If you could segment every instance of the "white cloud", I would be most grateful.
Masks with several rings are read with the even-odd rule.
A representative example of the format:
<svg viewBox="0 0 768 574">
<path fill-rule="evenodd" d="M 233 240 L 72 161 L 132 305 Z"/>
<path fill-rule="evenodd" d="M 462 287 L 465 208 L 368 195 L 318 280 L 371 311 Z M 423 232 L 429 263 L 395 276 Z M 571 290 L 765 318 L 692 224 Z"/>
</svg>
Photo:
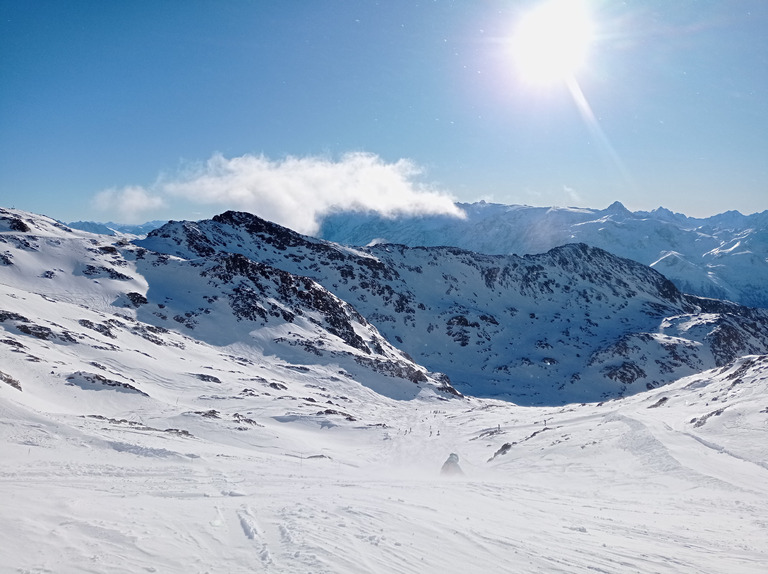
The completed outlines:
<svg viewBox="0 0 768 574">
<path fill-rule="evenodd" d="M 579 193 L 573 188 L 567 185 L 563 185 L 563 190 L 567 196 L 569 200 L 575 204 L 581 205 L 582 199 Z"/>
<path fill-rule="evenodd" d="M 165 207 L 166 203 L 163 198 L 152 194 L 140 186 L 127 186 L 120 189 L 112 188 L 99 192 L 94 199 L 95 207 L 101 211 L 117 214 L 117 217 L 110 218 L 123 223 L 140 223 L 145 221 L 143 214 Z"/>
<path fill-rule="evenodd" d="M 405 214 L 446 214 L 463 216 L 451 197 L 415 180 L 422 172 L 412 161 L 402 159 L 394 163 L 386 163 L 376 155 L 367 153 L 348 153 L 336 161 L 321 157 L 290 157 L 280 160 L 272 160 L 263 156 L 246 155 L 229 159 L 216 153 L 206 163 L 193 166 L 174 180 L 159 182 L 164 193 L 198 203 L 218 205 L 222 208 L 248 211 L 303 233 L 315 233 L 324 214 L 340 210 L 374 211 L 386 216 Z"/>
<path fill-rule="evenodd" d="M 208 161 L 188 165 L 176 174 L 161 176 L 151 187 L 130 186 L 108 189 L 97 194 L 94 201 L 97 208 L 114 214 L 113 219 L 128 223 L 145 221 L 149 212 L 184 202 L 210 206 L 222 211 L 230 209 L 247 211 L 300 232 L 310 234 L 317 232 L 323 216 L 336 211 L 373 211 L 388 217 L 401 215 L 444 214 L 463 217 L 464 213 L 456 206 L 451 196 L 417 180 L 423 171 L 415 164 L 406 158 L 389 164 L 373 153 L 349 153 L 336 160 L 320 157 L 289 157 L 275 161 L 264 156 L 246 155 L 230 158 L 215 153 Z"/>
</svg>

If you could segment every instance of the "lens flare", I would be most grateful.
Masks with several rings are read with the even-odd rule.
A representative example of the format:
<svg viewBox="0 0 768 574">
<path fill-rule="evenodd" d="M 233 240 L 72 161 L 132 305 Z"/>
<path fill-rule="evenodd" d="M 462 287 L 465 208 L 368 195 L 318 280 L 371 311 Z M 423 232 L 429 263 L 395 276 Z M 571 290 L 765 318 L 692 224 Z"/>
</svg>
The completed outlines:
<svg viewBox="0 0 768 574">
<path fill-rule="evenodd" d="M 538 6 L 524 16 L 519 23 L 512 39 L 512 47 L 519 74 L 525 83 L 543 85 L 559 82 L 566 82 L 575 75 L 585 62 L 594 36 L 594 25 L 590 14 L 584 2 L 577 0 L 551 0 Z"/>
</svg>

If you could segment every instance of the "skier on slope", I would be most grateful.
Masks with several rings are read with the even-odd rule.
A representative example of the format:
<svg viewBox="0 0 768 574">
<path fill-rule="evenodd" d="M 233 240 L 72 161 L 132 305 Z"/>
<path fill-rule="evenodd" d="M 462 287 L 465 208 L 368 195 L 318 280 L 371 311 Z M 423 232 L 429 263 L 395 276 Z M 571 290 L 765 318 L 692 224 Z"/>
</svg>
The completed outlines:
<svg viewBox="0 0 768 574">
<path fill-rule="evenodd" d="M 456 476 L 464 474 L 458 463 L 459 463 L 459 458 L 457 454 L 451 453 L 448 458 L 443 465 L 441 469 L 441 474 L 446 475 L 451 475 Z"/>
</svg>

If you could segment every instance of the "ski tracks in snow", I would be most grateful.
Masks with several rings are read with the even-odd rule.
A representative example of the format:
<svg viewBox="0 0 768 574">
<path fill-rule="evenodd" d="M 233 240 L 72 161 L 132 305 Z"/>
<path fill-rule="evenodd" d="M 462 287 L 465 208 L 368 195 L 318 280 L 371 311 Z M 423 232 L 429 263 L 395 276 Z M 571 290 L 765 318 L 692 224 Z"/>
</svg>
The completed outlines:
<svg viewBox="0 0 768 574">
<path fill-rule="evenodd" d="M 283 573 L 297 573 L 330 574 L 337 571 L 339 561 L 345 562 L 346 558 L 339 556 L 338 549 L 329 546 L 329 532 L 343 525 L 336 523 L 333 511 L 327 508 L 328 500 L 307 499 L 299 495 L 297 500 L 289 506 L 273 507 L 272 503 L 280 498 L 279 493 L 270 494 L 273 488 L 281 488 L 270 481 L 263 484 L 259 495 L 244 495 L 246 501 L 233 510 L 242 532 L 259 561 L 254 565 L 258 571 L 271 571 Z M 356 572 L 355 564 L 351 564 L 347 572 Z M 336 567 L 330 567 L 335 561 Z M 222 512 L 217 508 L 220 517 Z"/>
<path fill-rule="evenodd" d="M 261 529 L 258 524 L 255 511 L 248 505 L 244 505 L 236 511 L 240 524 L 246 537 L 253 542 L 257 550 L 258 555 L 263 565 L 267 566 L 273 563 L 273 559 Z"/>
</svg>

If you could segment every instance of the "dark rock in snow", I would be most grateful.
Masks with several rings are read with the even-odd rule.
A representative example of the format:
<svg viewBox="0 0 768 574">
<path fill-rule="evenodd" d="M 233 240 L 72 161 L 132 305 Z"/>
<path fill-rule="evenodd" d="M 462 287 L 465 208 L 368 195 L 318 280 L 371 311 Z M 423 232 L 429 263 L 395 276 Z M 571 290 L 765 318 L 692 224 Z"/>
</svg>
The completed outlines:
<svg viewBox="0 0 768 574">
<path fill-rule="evenodd" d="M 9 375 L 1 371 L 0 372 L 0 381 L 1 381 L 7 384 L 20 391 L 22 391 L 22 387 L 20 382 L 16 379 Z"/>
<path fill-rule="evenodd" d="M 79 387 L 85 390 L 97 390 L 110 389 L 122 392 L 135 393 L 147 397 L 147 394 L 130 384 L 106 378 L 100 374 L 77 371 L 67 377 L 68 384 Z"/>
<path fill-rule="evenodd" d="M 369 368 L 419 382 L 427 371 L 448 373 L 453 387 L 470 394 L 503 397 L 522 404 L 556 404 L 629 395 L 729 361 L 742 354 L 768 352 L 768 313 L 682 294 L 670 280 L 647 266 L 583 244 L 564 245 L 539 255 L 484 255 L 452 247 L 412 247 L 388 244 L 352 249 L 301 235 L 247 213 L 228 212 L 207 221 L 170 223 L 137 242 L 143 248 L 190 260 L 203 258 L 215 265 L 202 267 L 202 274 L 224 289 L 235 314 L 241 321 L 269 324 L 275 319 L 292 322 L 305 317 L 373 359 L 357 356 L 355 361 Z M 398 344 L 403 355 L 428 368 L 426 372 L 402 362 L 395 367 L 380 355 L 377 336 L 365 342 L 354 325 L 374 325 L 385 339 Z M 301 347 L 317 355 L 323 355 L 323 341 L 294 341 L 282 337 L 279 342 Z M 321 320 L 311 317 L 319 311 Z"/>
</svg>

